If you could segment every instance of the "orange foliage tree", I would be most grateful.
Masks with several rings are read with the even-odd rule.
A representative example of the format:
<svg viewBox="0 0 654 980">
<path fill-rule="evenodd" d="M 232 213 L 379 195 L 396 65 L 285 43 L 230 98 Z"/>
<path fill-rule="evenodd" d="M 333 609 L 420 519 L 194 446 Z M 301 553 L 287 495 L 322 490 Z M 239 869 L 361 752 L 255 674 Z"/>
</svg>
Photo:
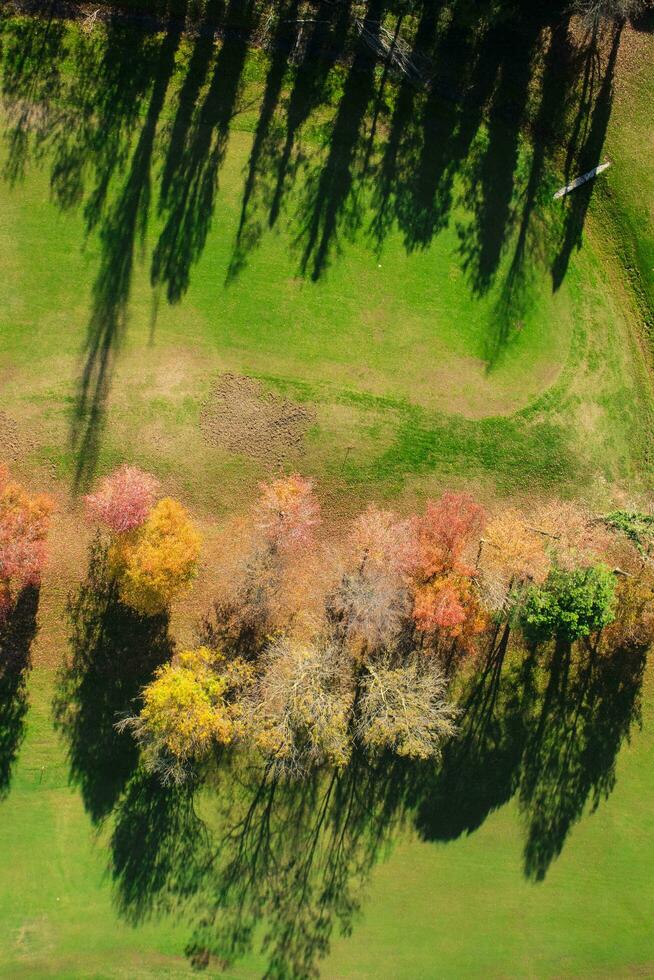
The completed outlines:
<svg viewBox="0 0 654 980">
<path fill-rule="evenodd" d="M 255 517 L 256 525 L 269 545 L 284 551 L 296 548 L 305 548 L 313 542 L 314 533 L 321 521 L 319 503 L 315 495 L 312 481 L 295 474 L 261 484 L 261 497 L 256 506 Z"/>
<path fill-rule="evenodd" d="M 15 594 L 26 586 L 39 584 L 42 570 L 46 560 L 45 544 L 52 504 L 48 497 L 41 494 L 32 496 L 20 485 L 10 479 L 7 469 L 0 466 L 0 619 L 4 619 L 11 607 Z"/>
<path fill-rule="evenodd" d="M 511 508 L 496 515 L 485 528 L 480 566 L 484 596 L 489 608 L 500 611 L 506 607 L 510 592 L 528 582 L 543 583 L 551 567 L 551 559 L 546 549 L 547 536 L 540 533 L 531 526 L 523 515 Z"/>
<path fill-rule="evenodd" d="M 417 521 L 416 552 L 413 579 L 414 606 L 413 615 L 416 627 L 424 637 L 437 645 L 442 640 L 456 641 L 462 650 L 471 650 L 477 636 L 485 630 L 488 621 L 483 612 L 475 584 L 475 569 L 466 561 L 470 549 L 478 546 L 479 537 L 485 521 L 485 511 L 469 494 L 446 492 L 438 502 L 428 502 L 424 515 Z"/>
</svg>

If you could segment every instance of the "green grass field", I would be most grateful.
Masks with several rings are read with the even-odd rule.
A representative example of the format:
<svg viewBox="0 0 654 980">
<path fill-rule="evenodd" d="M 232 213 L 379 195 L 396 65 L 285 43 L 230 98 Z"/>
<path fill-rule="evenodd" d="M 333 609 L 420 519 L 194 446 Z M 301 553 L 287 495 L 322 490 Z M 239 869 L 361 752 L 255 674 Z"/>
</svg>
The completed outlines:
<svg viewBox="0 0 654 980">
<path fill-rule="evenodd" d="M 582 819 L 571 827 L 560 856 L 541 883 L 526 878 L 524 849 L 531 815 L 516 796 L 498 803 L 472 834 L 435 842 L 422 841 L 411 829 L 395 830 L 390 848 L 378 847 L 370 874 L 366 842 L 357 838 L 348 856 L 349 881 L 359 910 L 343 917 L 351 935 L 339 935 L 339 921 L 328 897 L 321 909 L 333 928 L 331 949 L 324 963 L 315 957 L 325 977 L 504 977 L 625 977 L 650 973 L 653 953 L 649 913 L 654 896 L 651 872 L 654 777 L 650 761 L 654 743 L 651 677 L 644 690 L 642 727 L 631 725 L 632 742 L 621 745 L 614 788 L 595 813 L 574 782 L 577 761 L 593 766 L 587 750 L 601 752 L 603 735 L 599 726 L 587 743 L 579 725 L 568 727 L 562 773 L 570 777 L 569 797 L 549 811 L 553 820 L 572 812 Z M 182 954 L 198 920 L 181 902 L 172 915 L 130 926 L 118 909 L 122 883 L 111 876 L 110 828 L 95 830 L 77 792 L 67 786 L 68 770 L 62 744 L 56 740 L 50 723 L 51 673 L 40 669 L 32 679 L 27 737 L 0 822 L 2 886 L 0 893 L 0 976 L 115 977 L 183 976 L 192 974 Z M 256 953 L 256 948 L 222 975 L 241 978 L 263 975 L 270 957 Z M 173 823 L 171 837 L 157 821 L 153 834 L 174 865 L 175 846 L 183 837 L 183 824 Z M 276 926 L 302 921 L 301 902 L 277 911 Z M 139 823 L 130 843 L 136 853 L 153 843 Z M 257 897 L 256 885 L 244 890 L 246 914 Z M 292 888 L 292 873 L 277 882 L 277 892 Z M 211 822 L 211 798 L 198 811 Z M 205 896 L 208 908 L 215 899 L 210 882 Z M 321 864 L 317 882 L 326 882 L 326 872 Z M 295 840 L 291 825 L 284 832 Z"/>
<path fill-rule="evenodd" d="M 5 121 L 2 248 L 2 275 L 8 286 L 0 334 L 3 410 L 24 427 L 28 468 L 40 464 L 67 486 L 127 457 L 177 481 L 199 503 L 228 508 L 237 487 L 248 486 L 279 461 L 251 454 L 246 431 L 240 454 L 206 446 L 197 422 L 212 381 L 225 370 L 260 378 L 266 386 L 311 407 L 314 420 L 299 446 L 289 446 L 281 462 L 314 473 L 327 484 L 387 497 L 406 489 L 421 494 L 442 484 L 472 484 L 488 495 L 552 492 L 581 494 L 602 506 L 614 491 L 639 491 L 647 485 L 651 398 L 629 298 L 619 286 L 621 267 L 607 256 L 601 231 L 589 220 L 582 250 L 562 259 L 571 244 L 563 206 L 547 201 L 560 176 L 554 148 L 531 144 L 505 122 L 484 123 L 466 136 L 466 156 L 447 167 L 425 137 L 415 175 L 393 180 L 381 201 L 393 117 L 402 93 L 381 91 L 379 77 L 355 78 L 356 92 L 369 81 L 356 130 L 344 116 L 342 96 L 355 82 L 333 67 L 311 114 L 291 132 L 291 108 L 302 78 L 282 77 L 274 106 L 269 106 L 272 67 L 252 53 L 226 94 L 210 85 L 213 53 L 202 75 L 185 43 L 168 53 L 167 38 L 151 40 L 147 51 L 119 36 L 127 56 L 150 58 L 149 70 L 117 108 L 110 99 L 116 78 L 103 78 L 108 53 L 64 30 L 56 73 L 39 64 L 11 86 Z M 459 110 L 443 100 L 430 108 L 458 151 Z M 98 73 L 85 88 L 76 74 L 87 57 Z M 384 125 L 370 132 L 374 100 L 383 101 Z M 570 268 L 554 290 L 552 269 L 565 260 Z M 42 108 L 25 111 L 25 99 L 44 90 Z M 6 76 L 17 36 L 6 30 Z M 283 163 L 288 130 L 294 135 L 290 163 Z M 286 167 L 279 205 L 275 204 L 277 174 Z M 218 135 L 208 135 L 206 117 L 215 117 Z M 195 85 L 196 106 L 180 102 Z M 85 131 L 84 112 L 98 120 Z"/>
<path fill-rule="evenodd" d="M 328 977 L 624 977 L 654 973 L 651 925 L 654 816 L 652 676 L 644 673 L 642 728 L 638 723 L 639 676 L 608 689 L 594 676 L 556 703 L 538 740 L 536 709 L 509 670 L 488 743 L 478 758 L 464 761 L 465 786 L 425 771 L 370 772 L 330 796 L 320 824 L 321 785 L 314 800 L 277 799 L 270 839 L 257 799 L 252 830 L 220 842 L 256 795 L 238 771 L 196 801 L 199 823 L 183 801 L 151 795 L 134 775 L 112 730 L 116 675 L 100 678 L 99 714 L 85 720 L 91 737 L 85 782 L 70 772 L 71 739 L 52 727 L 55 669 L 66 648 L 65 595 L 84 575 L 84 534 L 78 534 L 76 491 L 123 459 L 154 471 L 206 521 L 244 506 L 257 481 L 282 467 L 318 477 L 327 514 L 349 511 L 363 499 L 388 499 L 401 508 L 449 486 L 472 488 L 485 500 L 573 495 L 597 507 L 646 495 L 651 485 L 651 340 L 654 252 L 648 145 L 654 84 L 652 35 L 627 32 L 616 60 L 608 46 L 592 64 L 594 84 L 584 89 L 584 59 L 567 76 L 559 49 L 546 47 L 541 23 L 504 43 L 473 20 L 459 31 L 445 25 L 432 47 L 441 82 L 428 94 L 399 84 L 355 51 L 350 65 L 322 59 L 289 68 L 283 47 L 265 56 L 234 35 L 218 46 L 203 36 L 147 35 L 119 25 L 86 34 L 56 21 L 0 20 L 0 216 L 0 453 L 24 479 L 53 491 L 59 504 L 27 690 L 0 704 L 0 763 L 27 734 L 0 790 L 0 977 L 146 977 L 193 975 L 184 951 L 208 910 L 224 902 L 223 945 L 237 954 L 224 973 L 214 958 L 206 974 L 243 978 L 263 975 L 280 948 Z M 255 409 L 240 429 L 232 417 L 229 445 L 205 441 L 200 416 L 215 381 L 225 371 L 259 381 L 261 402 L 304 411 L 303 436 L 261 452 L 267 433 Z M 596 163 L 601 151 L 614 161 L 605 179 L 556 206 L 550 196 L 565 179 Z M 185 635 L 199 609 L 192 605 L 173 621 Z"/>
</svg>

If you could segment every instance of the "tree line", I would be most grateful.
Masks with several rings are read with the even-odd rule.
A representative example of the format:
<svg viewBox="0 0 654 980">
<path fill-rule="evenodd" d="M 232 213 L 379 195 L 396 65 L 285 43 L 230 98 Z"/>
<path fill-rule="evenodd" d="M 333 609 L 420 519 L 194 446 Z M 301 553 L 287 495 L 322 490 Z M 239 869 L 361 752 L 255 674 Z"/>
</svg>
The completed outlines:
<svg viewBox="0 0 654 980">
<path fill-rule="evenodd" d="M 372 758 L 387 752 L 411 759 L 440 759 L 444 747 L 456 736 L 460 712 L 456 692 L 492 649 L 505 650 L 511 641 L 532 652 L 540 647 L 584 645 L 594 658 L 610 657 L 618 650 L 647 648 L 654 634 L 652 547 L 654 540 L 654 516 L 624 509 L 598 516 L 573 503 L 551 501 L 537 506 L 529 516 L 509 507 L 491 515 L 467 493 L 447 492 L 408 518 L 371 504 L 340 534 L 326 533 L 313 481 L 293 474 L 265 483 L 250 513 L 225 529 L 214 606 L 200 626 L 198 647 L 176 653 L 158 668 L 117 728 L 133 733 L 146 769 L 175 784 L 194 778 L 224 751 L 244 751 L 262 757 L 271 774 L 297 780 L 322 767 L 343 770 L 356 752 Z M 201 538 L 182 504 L 161 494 L 156 477 L 125 465 L 101 481 L 96 491 L 85 498 L 86 516 L 96 524 L 118 601 L 144 619 L 161 615 L 191 586 L 200 562 Z M 0 486 L 0 611 L 6 618 L 24 588 L 38 583 L 45 558 L 45 541 L 52 504 L 46 497 L 30 494 L 3 471 Z"/>
</svg>

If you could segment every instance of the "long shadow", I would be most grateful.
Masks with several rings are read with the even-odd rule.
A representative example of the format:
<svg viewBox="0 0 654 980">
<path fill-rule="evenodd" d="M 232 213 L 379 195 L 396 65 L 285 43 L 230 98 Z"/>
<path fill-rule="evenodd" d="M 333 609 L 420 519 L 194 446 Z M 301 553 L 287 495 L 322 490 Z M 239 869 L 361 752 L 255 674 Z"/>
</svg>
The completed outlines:
<svg viewBox="0 0 654 980">
<path fill-rule="evenodd" d="M 306 29 L 304 51 L 297 68 L 286 106 L 280 145 L 272 162 L 270 201 L 268 215 L 268 225 L 274 228 L 279 218 L 284 198 L 289 193 L 298 170 L 298 161 L 293 159 L 297 138 L 301 128 L 313 112 L 328 100 L 328 79 L 339 55 L 344 49 L 350 24 L 351 8 L 349 0 L 338 5 L 333 5 L 327 0 L 322 0 L 316 11 L 316 23 Z"/>
<path fill-rule="evenodd" d="M 387 756 L 373 761 L 356 755 L 343 773 L 318 773 L 300 784 L 275 780 L 265 766 L 237 753 L 218 756 L 206 785 L 181 789 L 163 787 L 153 778 L 136 769 L 116 806 L 109 863 L 119 912 L 134 924 L 154 913 L 165 912 L 189 922 L 188 958 L 198 970 L 214 963 L 225 970 L 249 954 L 261 958 L 265 977 L 316 977 L 336 935 L 350 935 L 361 909 L 372 869 L 385 857 L 404 824 L 415 825 L 425 839 L 448 841 L 477 830 L 489 814 L 516 796 L 526 823 L 525 875 L 539 881 L 587 804 L 594 808 L 614 788 L 617 753 L 639 715 L 639 699 L 645 659 L 642 651 L 618 651 L 611 654 L 565 648 L 511 650 L 509 627 L 500 630 L 484 664 L 464 692 L 461 736 L 449 746 L 441 765 L 411 763 Z"/>
<path fill-rule="evenodd" d="M 53 705 L 54 724 L 65 740 L 69 759 L 71 783 L 79 787 L 86 808 L 94 822 L 101 822 L 111 811 L 136 767 L 138 756 L 136 744 L 129 734 L 116 732 L 115 724 L 125 713 L 133 712 L 142 687 L 151 679 L 156 668 L 172 656 L 173 648 L 169 635 L 167 616 L 142 617 L 120 603 L 115 583 L 109 571 L 106 547 L 96 538 L 90 549 L 88 574 L 78 591 L 69 598 L 67 614 L 70 628 L 70 655 L 59 673 Z"/>
<path fill-rule="evenodd" d="M 646 658 L 645 650 L 621 649 L 609 654 L 577 649 L 573 655 L 570 650 L 554 652 L 547 689 L 538 709 L 538 721 L 531 731 L 522 760 L 519 796 L 519 803 L 527 828 L 524 856 L 525 875 L 532 880 L 543 881 L 551 863 L 561 852 L 571 828 L 588 808 L 593 812 L 615 787 L 617 757 L 623 741 L 628 739 L 633 726 L 640 722 L 640 695 Z"/>
<path fill-rule="evenodd" d="M 191 793 L 164 790 L 146 778 L 134 778 L 117 811 L 111 851 L 111 869 L 116 884 L 118 908 L 134 921 L 154 908 L 171 910 L 196 922 L 186 952 L 196 967 L 207 966 L 213 958 L 224 968 L 249 953 L 258 952 L 266 962 L 264 976 L 317 976 L 319 962 L 327 955 L 334 934 L 349 934 L 355 921 L 372 867 L 379 860 L 400 820 L 411 782 L 410 767 L 388 760 L 371 768 L 367 762 L 357 761 L 342 775 L 321 774 L 300 785 L 274 781 L 265 770 L 242 758 L 220 761 L 211 794 L 202 799 L 203 822 L 199 820 Z"/>
<path fill-rule="evenodd" d="M 500 292 L 491 329 L 486 340 L 485 358 L 489 371 L 493 368 L 511 339 L 521 327 L 529 306 L 530 293 L 537 271 L 548 263 L 553 242 L 552 221 L 546 216 L 550 200 L 543 200 L 543 193 L 549 197 L 548 164 L 559 134 L 564 129 L 567 106 L 567 92 L 571 85 L 571 67 L 573 59 L 569 35 L 569 22 L 565 17 L 552 33 L 544 60 L 537 110 L 531 125 L 536 138 L 532 139 L 528 178 L 516 214 L 519 219 L 517 235 L 511 246 L 511 260 L 502 280 Z"/>
<path fill-rule="evenodd" d="M 505 665 L 501 642 L 464 695 L 460 738 L 448 746 L 441 769 L 427 781 L 418 797 L 416 825 L 424 839 L 447 841 L 475 832 L 491 813 L 516 796 L 525 825 L 524 872 L 528 880 L 543 881 L 552 861 L 561 853 L 570 830 L 588 808 L 592 813 L 614 788 L 619 749 L 640 717 L 640 697 L 646 652 L 632 649 L 607 652 L 558 644 L 551 648 L 512 653 Z"/>
<path fill-rule="evenodd" d="M 604 65 L 600 48 L 603 38 L 596 32 L 590 39 L 577 111 L 568 145 L 564 183 L 589 171 L 602 162 L 602 151 L 611 114 L 614 89 L 614 76 L 622 35 L 622 25 L 615 25 L 609 51 Z M 596 181 L 590 180 L 565 198 L 563 228 L 558 248 L 552 264 L 552 280 L 554 290 L 558 290 L 564 280 L 573 251 L 581 247 L 584 226 Z"/>
<path fill-rule="evenodd" d="M 39 601 L 39 588 L 27 587 L 22 590 L 9 614 L 0 626 L 0 801 L 9 793 L 12 773 L 25 733 L 25 720 L 28 708 L 27 681 L 31 665 L 31 647 L 37 632 L 37 617 Z"/>
<path fill-rule="evenodd" d="M 128 783 L 117 810 L 117 817 L 110 841 L 111 869 L 112 876 L 119 886 L 116 891 L 117 907 L 129 922 L 136 924 L 155 914 L 169 912 L 187 898 L 196 896 L 211 865 L 211 839 L 208 829 L 196 812 L 193 787 L 163 787 L 158 778 L 137 769 Z"/>
<path fill-rule="evenodd" d="M 490 652 L 483 668 L 469 684 L 463 698 L 460 737 L 447 747 L 441 767 L 426 786 L 416 814 L 416 826 L 425 840 L 449 841 L 477 830 L 491 813 L 506 804 L 516 792 L 522 756 L 528 736 L 525 715 L 535 695 L 535 661 L 533 657 L 514 658 L 506 665 L 505 657 L 509 636 L 506 630 L 497 647 Z"/>
<path fill-rule="evenodd" d="M 396 220 L 405 231 L 407 248 L 413 248 L 414 234 L 406 232 L 418 223 L 416 203 L 422 190 L 422 182 L 416 180 L 415 169 L 418 150 L 422 142 L 426 144 L 436 132 L 440 133 L 448 115 L 446 102 L 444 108 L 435 94 L 437 88 L 432 85 L 429 108 L 420 113 L 421 93 L 414 80 L 403 76 L 400 81 L 385 140 L 381 149 L 373 195 L 373 215 L 369 229 L 378 253 L 386 236 Z M 438 64 L 438 51 L 434 47 L 438 32 L 438 20 L 443 4 L 424 3 L 422 7 L 412 48 L 416 56 Z M 427 190 L 425 206 L 436 215 L 438 209 L 434 201 L 434 194 Z M 445 47 L 451 40 L 451 28 L 445 34 Z M 428 166 L 424 172 L 432 174 L 435 168 Z M 421 132 L 424 123 L 428 118 L 430 124 Z"/>
<path fill-rule="evenodd" d="M 258 243 L 262 233 L 262 219 L 254 197 L 257 186 L 274 165 L 275 128 L 274 122 L 288 68 L 288 58 L 298 34 L 297 16 L 299 9 L 299 0 L 291 0 L 280 6 L 273 37 L 271 58 L 246 172 L 238 229 L 231 259 L 225 282 L 233 280 L 243 269 L 246 257 Z"/>
<path fill-rule="evenodd" d="M 71 439 L 76 456 L 75 489 L 86 486 L 94 475 L 104 423 L 113 367 L 126 322 L 137 240 L 144 242 L 151 196 L 151 170 L 155 136 L 173 69 L 181 32 L 178 25 L 161 40 L 151 75 L 154 80 L 138 139 L 120 191 L 101 220 L 99 236 L 101 250 L 100 267 L 92 291 L 92 306 L 84 352 L 85 358 L 74 412 Z M 101 211 L 99 196 L 104 199 L 108 182 L 106 178 L 100 181 L 98 192 L 90 201 L 97 212 Z"/>
<path fill-rule="evenodd" d="M 528 17 L 518 38 L 503 23 L 488 32 L 487 44 L 495 65 L 495 83 L 486 114 L 483 136 L 478 132 L 463 170 L 464 191 L 461 197 L 471 218 L 459 227 L 461 260 L 474 292 L 481 294 L 487 292 L 494 280 L 513 221 L 513 202 L 518 169 L 521 133 L 525 122 L 534 55 L 542 41 L 542 23 L 536 18 Z"/>
<path fill-rule="evenodd" d="M 244 5 L 240 0 L 231 0 L 225 16 L 228 21 L 237 9 L 246 26 L 240 31 L 227 34 L 219 50 L 208 89 L 190 124 L 181 135 L 184 139 L 170 149 L 173 155 L 166 165 L 166 181 L 162 188 L 158 209 L 164 223 L 152 256 L 151 279 L 154 288 L 165 287 L 168 302 L 177 303 L 188 288 L 192 267 L 202 254 L 214 214 L 219 175 L 226 153 L 233 117 L 238 112 L 243 70 L 248 52 L 248 37 L 256 25 L 256 6 L 253 0 Z"/>
<path fill-rule="evenodd" d="M 340 234 L 350 235 L 362 225 L 363 207 L 363 194 L 360 184 L 355 184 L 355 168 L 360 167 L 362 160 L 358 159 L 365 118 L 374 96 L 376 60 L 361 35 L 356 43 L 354 53 L 343 88 L 343 92 L 329 136 L 329 148 L 326 159 L 316 167 L 307 170 L 301 210 L 305 216 L 295 240 L 301 249 L 300 269 L 303 275 L 310 271 L 311 278 L 316 281 L 324 274 L 334 249 L 338 249 Z M 377 35 L 388 0 L 368 0 L 363 21 L 373 36 Z M 351 194 L 355 185 L 357 193 Z"/>
</svg>

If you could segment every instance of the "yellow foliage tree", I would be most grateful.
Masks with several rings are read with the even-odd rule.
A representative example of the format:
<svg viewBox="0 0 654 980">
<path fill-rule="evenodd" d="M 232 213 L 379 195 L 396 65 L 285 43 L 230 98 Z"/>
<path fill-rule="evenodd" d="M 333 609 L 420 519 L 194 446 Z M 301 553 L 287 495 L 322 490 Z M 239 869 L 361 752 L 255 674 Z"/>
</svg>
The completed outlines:
<svg viewBox="0 0 654 980">
<path fill-rule="evenodd" d="M 207 755 L 215 744 L 229 745 L 240 732 L 241 709 L 235 695 L 252 681 L 252 668 L 240 660 L 228 661 L 219 653 L 201 647 L 180 653 L 173 662 L 159 668 L 153 680 L 143 691 L 143 706 L 139 715 L 123 720 L 118 727 L 131 729 L 141 747 L 143 763 L 148 770 L 159 773 L 164 782 L 182 783 L 187 778 L 193 765 Z"/>
<path fill-rule="evenodd" d="M 481 565 L 482 590 L 488 607 L 492 609 L 504 609 L 512 585 L 533 581 L 539 584 L 544 581 L 551 567 L 551 561 L 546 550 L 545 543 L 548 539 L 530 526 L 525 516 L 514 510 L 508 509 L 496 515 L 486 528 L 483 541 Z"/>
<path fill-rule="evenodd" d="M 164 498 L 155 506 L 142 526 L 118 538 L 111 547 L 110 563 L 118 582 L 121 601 L 144 615 L 153 615 L 163 612 L 177 595 L 190 585 L 196 573 L 200 547 L 200 538 L 183 507 L 172 498 Z"/>
</svg>

